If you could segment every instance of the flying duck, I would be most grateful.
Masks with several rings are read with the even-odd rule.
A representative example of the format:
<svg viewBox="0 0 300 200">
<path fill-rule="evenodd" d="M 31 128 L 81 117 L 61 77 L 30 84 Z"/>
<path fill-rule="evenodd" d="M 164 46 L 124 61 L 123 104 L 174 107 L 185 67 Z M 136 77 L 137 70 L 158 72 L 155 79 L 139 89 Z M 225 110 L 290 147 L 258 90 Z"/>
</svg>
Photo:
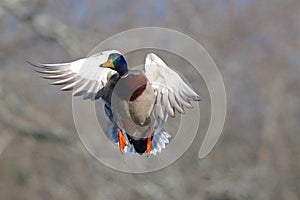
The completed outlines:
<svg viewBox="0 0 300 200">
<path fill-rule="evenodd" d="M 184 107 L 192 108 L 191 101 L 197 101 L 201 100 L 200 96 L 189 87 L 178 74 L 167 66 L 163 60 L 154 53 L 146 54 L 144 69 L 136 70 L 129 70 L 125 58 L 119 51 L 113 50 L 98 53 L 89 57 L 80 59 L 69 63 L 49 64 L 32 64 L 37 72 L 42 74 L 41 77 L 48 79 L 56 79 L 53 85 L 63 85 L 62 91 L 72 90 L 74 96 L 83 96 L 83 99 L 101 99 L 104 103 L 104 112 L 112 124 L 108 130 L 109 135 L 111 140 L 118 146 L 121 153 L 136 153 L 147 156 L 154 155 L 164 149 L 171 136 L 164 128 L 168 116 L 174 117 L 176 111 L 180 113 L 184 113 Z"/>
</svg>

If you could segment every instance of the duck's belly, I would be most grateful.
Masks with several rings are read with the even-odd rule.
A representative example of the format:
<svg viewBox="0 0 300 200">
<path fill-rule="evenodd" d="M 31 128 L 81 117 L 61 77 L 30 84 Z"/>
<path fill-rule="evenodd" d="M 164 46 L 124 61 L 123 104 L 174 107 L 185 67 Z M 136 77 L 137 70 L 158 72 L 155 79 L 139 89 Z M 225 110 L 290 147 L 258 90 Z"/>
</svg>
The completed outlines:
<svg viewBox="0 0 300 200">
<path fill-rule="evenodd" d="M 118 93 L 119 87 L 115 88 L 117 91 L 113 93 L 111 101 L 111 105 L 115 123 L 121 128 L 125 129 L 126 133 L 130 135 L 131 137 L 136 138 L 147 138 L 149 127 L 155 122 L 151 118 L 151 114 L 154 106 L 156 97 L 153 89 L 150 84 L 146 82 L 144 85 L 144 88 L 140 89 L 142 85 L 137 88 L 133 90 L 126 87 L 126 83 L 124 83 L 127 79 L 120 79 L 118 85 L 122 85 L 121 89 L 122 91 Z M 130 94 L 125 99 L 123 93 Z"/>
<path fill-rule="evenodd" d="M 114 99 L 112 102 L 112 110 L 114 118 L 114 120 L 118 127 L 119 127 L 125 130 L 127 134 L 134 138 L 146 138 L 148 134 L 149 126 L 153 126 L 154 120 L 151 119 L 151 113 L 153 106 L 154 105 L 149 105 L 145 106 L 144 104 L 136 102 L 132 103 L 121 99 L 117 100 L 118 99 Z"/>
</svg>

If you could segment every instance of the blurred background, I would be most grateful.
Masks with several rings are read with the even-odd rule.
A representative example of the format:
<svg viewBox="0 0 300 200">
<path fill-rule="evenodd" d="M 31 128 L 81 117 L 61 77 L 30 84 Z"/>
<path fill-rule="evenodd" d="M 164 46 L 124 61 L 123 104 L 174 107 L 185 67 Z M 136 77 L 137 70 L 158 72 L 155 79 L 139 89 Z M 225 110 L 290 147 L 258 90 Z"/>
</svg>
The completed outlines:
<svg viewBox="0 0 300 200">
<path fill-rule="evenodd" d="M 124 0 L 99 1 L 95 0 L 78 1 L 73 0 L 1 0 L 0 5 L 0 174 L 0 200 L 73 199 L 187 199 L 195 200 L 282 199 L 295 200 L 300 199 L 300 137 L 299 133 L 300 105 L 299 77 L 300 73 L 300 0 L 189 0 L 185 1 L 173 0 L 132 1 Z M 221 138 L 212 152 L 204 160 L 199 160 L 197 156 L 203 136 L 198 134 L 193 144 L 185 154 L 172 165 L 157 172 L 145 174 L 131 174 L 121 173 L 106 167 L 94 160 L 86 151 L 80 142 L 75 130 L 72 114 L 70 93 L 61 93 L 56 87 L 51 87 L 30 68 L 26 61 L 50 62 L 59 62 L 73 60 L 87 55 L 94 46 L 111 35 L 130 29 L 145 26 L 155 26 L 173 29 L 187 34 L 202 44 L 212 57 L 219 68 L 224 80 L 228 99 L 228 109 L 226 123 Z"/>
</svg>

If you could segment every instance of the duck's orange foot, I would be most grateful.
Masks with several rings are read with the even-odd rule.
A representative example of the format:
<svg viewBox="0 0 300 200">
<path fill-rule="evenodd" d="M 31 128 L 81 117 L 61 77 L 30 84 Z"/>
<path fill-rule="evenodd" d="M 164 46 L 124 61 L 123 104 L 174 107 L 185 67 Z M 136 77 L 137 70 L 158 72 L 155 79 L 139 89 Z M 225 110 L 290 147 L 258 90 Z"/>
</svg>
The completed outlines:
<svg viewBox="0 0 300 200">
<path fill-rule="evenodd" d="M 125 152 L 124 151 L 125 146 L 128 146 L 128 144 L 124 137 L 122 130 L 121 129 L 118 133 L 119 148 L 121 153 Z"/>
<path fill-rule="evenodd" d="M 147 140 L 147 144 L 146 151 L 148 157 L 149 157 L 151 152 L 152 138 L 152 129 L 150 128 Z"/>
</svg>

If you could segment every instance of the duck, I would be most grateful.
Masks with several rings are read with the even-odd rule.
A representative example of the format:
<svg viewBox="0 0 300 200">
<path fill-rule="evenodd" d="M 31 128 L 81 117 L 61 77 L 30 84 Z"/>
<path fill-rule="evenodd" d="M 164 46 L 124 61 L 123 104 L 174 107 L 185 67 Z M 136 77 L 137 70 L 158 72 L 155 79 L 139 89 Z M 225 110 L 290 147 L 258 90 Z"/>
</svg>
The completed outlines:
<svg viewBox="0 0 300 200">
<path fill-rule="evenodd" d="M 61 91 L 72 91 L 74 96 L 82 96 L 84 100 L 96 100 L 101 99 L 103 102 L 105 115 L 112 125 L 108 128 L 108 134 L 111 140 L 118 146 L 121 153 L 128 153 L 148 156 L 155 155 L 163 150 L 170 141 L 171 135 L 164 129 L 169 116 L 174 117 L 176 112 L 183 114 L 186 108 L 192 108 L 191 101 L 200 101 L 201 97 L 184 81 L 178 73 L 166 65 L 166 64 L 159 56 L 154 53 L 148 53 L 145 58 L 143 69 L 129 69 L 127 62 L 124 56 L 120 51 L 114 50 L 108 50 L 100 52 L 88 57 L 79 59 L 71 62 L 51 64 L 39 64 L 29 63 L 34 67 L 36 72 L 40 73 L 42 78 L 55 80 L 51 85 L 62 85 Z"/>
</svg>

